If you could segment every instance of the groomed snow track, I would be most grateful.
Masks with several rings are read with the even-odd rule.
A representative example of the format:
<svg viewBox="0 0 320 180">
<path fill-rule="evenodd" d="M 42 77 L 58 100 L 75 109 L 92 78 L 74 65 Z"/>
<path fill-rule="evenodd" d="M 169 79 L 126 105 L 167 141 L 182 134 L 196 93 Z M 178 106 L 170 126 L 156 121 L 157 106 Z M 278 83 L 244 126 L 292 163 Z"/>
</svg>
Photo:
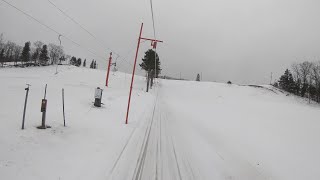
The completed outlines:
<svg viewBox="0 0 320 180">
<path fill-rule="evenodd" d="M 145 122 L 148 125 L 143 129 L 138 127 L 133 130 L 117 159 L 114 166 L 109 174 L 108 180 L 109 179 L 153 180 L 190 180 L 199 179 L 195 171 L 187 157 L 183 151 L 177 147 L 174 137 L 168 124 L 168 113 L 164 107 L 164 103 L 161 99 L 161 90 L 159 88 L 155 99 L 155 103 L 152 111 L 148 117 Z M 138 156 L 134 158 L 129 158 L 127 152 L 133 149 L 134 145 L 138 150 L 136 154 Z M 125 173 L 128 176 L 124 176 Z M 127 160 L 131 159 L 131 161 Z"/>
</svg>

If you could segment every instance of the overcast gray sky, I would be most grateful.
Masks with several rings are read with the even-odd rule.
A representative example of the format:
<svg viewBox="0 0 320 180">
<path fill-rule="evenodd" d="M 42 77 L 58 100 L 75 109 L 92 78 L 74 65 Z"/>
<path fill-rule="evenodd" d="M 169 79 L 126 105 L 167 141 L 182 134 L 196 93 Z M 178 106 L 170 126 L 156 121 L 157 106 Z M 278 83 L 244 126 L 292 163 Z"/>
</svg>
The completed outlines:
<svg viewBox="0 0 320 180">
<path fill-rule="evenodd" d="M 253 84 L 269 83 L 271 71 L 276 78 L 283 73 L 285 69 L 290 67 L 291 63 L 307 60 L 317 61 L 320 56 L 320 1 L 315 0 L 182 0 L 153 0 L 157 37 L 165 42 L 157 46 L 163 70 L 162 75 L 179 76 L 180 71 L 183 78 L 195 79 L 197 73 L 203 72 L 203 80 L 225 82 L 229 80 L 236 83 Z M 57 10 L 46 0 L 7 0 L 51 27 L 82 45 L 85 49 L 79 48 L 66 39 L 62 39 L 62 44 L 68 54 L 89 59 L 96 59 L 101 68 L 106 66 L 106 61 L 90 53 L 86 49 L 90 49 L 100 56 L 107 58 L 109 53 L 108 47 L 117 52 L 130 63 L 133 64 L 135 48 L 141 22 L 144 22 L 143 37 L 153 37 L 153 33 L 149 0 L 51 0 L 81 24 L 98 38 L 98 42 Z M 0 32 L 3 32 L 6 40 L 11 40 L 22 45 L 26 41 L 40 40 L 46 43 L 52 42 L 59 44 L 57 35 L 0 1 Z M 131 65 L 118 58 L 118 64 L 121 70 L 131 72 Z M 150 46 L 150 42 L 144 42 L 140 48 L 139 63 L 144 53 Z M 102 41 L 104 45 L 102 49 L 101 45 Z M 138 73 L 143 74 L 140 69 Z"/>
</svg>

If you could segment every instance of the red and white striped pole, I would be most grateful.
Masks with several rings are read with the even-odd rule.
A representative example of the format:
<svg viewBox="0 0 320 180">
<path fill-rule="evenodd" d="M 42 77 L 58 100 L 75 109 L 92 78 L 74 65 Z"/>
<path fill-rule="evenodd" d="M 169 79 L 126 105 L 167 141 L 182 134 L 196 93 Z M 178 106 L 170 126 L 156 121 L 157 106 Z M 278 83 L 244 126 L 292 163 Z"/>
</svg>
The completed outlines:
<svg viewBox="0 0 320 180">
<path fill-rule="evenodd" d="M 108 69 L 106 79 L 106 85 L 108 88 L 108 82 L 110 69 L 112 58 L 112 52 L 110 52 L 109 62 L 108 65 Z"/>
</svg>

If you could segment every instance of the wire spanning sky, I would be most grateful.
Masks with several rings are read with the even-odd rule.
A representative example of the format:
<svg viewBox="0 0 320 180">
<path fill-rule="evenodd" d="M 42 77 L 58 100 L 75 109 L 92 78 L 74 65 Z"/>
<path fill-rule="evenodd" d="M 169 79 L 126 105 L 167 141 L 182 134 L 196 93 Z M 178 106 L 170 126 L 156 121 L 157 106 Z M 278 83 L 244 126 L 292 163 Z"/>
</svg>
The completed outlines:
<svg viewBox="0 0 320 180">
<path fill-rule="evenodd" d="M 270 72 L 275 78 L 283 73 L 286 68 L 290 68 L 291 63 L 306 60 L 320 60 L 320 10 L 320 1 L 312 0 L 202 0 L 195 1 L 187 0 L 171 1 L 167 0 L 153 0 L 153 5 L 157 38 L 165 42 L 158 44 L 158 51 L 163 70 L 162 74 L 179 77 L 180 71 L 183 78 L 195 79 L 197 73 L 203 73 L 203 80 L 225 82 L 229 80 L 236 83 L 247 84 L 265 84 L 270 82 Z M 126 57 L 126 61 L 133 63 L 134 51 L 141 21 L 145 22 L 143 36 L 152 38 L 154 34 L 150 10 L 150 0 L 137 1 L 99 0 L 50 0 L 92 33 L 107 47 L 102 48 L 101 44 L 60 12 L 46 0 L 6 0 L 18 7 L 82 45 L 97 52 L 101 56 L 106 57 L 105 61 L 82 49 L 62 38 L 62 44 L 68 54 L 89 59 L 97 59 L 100 68 L 106 67 L 109 48 Z M 39 40 L 48 43 L 52 42 L 59 44 L 57 35 L 28 18 L 6 4 L 0 1 L 0 33 L 3 32 L 6 40 L 10 40 L 22 45 L 27 41 L 33 42 Z M 150 43 L 142 43 L 139 55 L 140 62 L 145 51 L 150 47 Z M 131 72 L 130 64 L 122 63 L 120 70 Z M 142 70 L 138 73 L 143 74 Z"/>
</svg>

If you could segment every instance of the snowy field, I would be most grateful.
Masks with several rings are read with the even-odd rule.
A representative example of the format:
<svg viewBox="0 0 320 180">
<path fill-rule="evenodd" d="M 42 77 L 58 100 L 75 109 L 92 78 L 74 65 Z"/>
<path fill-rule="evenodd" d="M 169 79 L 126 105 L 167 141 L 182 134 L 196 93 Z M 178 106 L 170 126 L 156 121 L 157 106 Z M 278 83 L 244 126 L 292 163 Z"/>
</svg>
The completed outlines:
<svg viewBox="0 0 320 180">
<path fill-rule="evenodd" d="M 220 83 L 160 80 L 156 88 L 145 94 L 145 81 L 143 77 L 136 76 L 133 92 L 132 103 L 128 125 L 124 125 L 131 76 L 120 72 L 112 73 L 109 82 L 111 87 L 105 88 L 105 71 L 67 66 L 59 66 L 59 73 L 55 75 L 55 67 L 8 68 L 0 69 L 0 180 L 104 180 L 109 179 L 120 180 L 124 179 L 201 180 L 263 180 L 316 180 L 320 179 L 320 107 L 297 97 L 289 96 L 269 86 L 262 88 L 224 84 Z M 47 97 L 48 101 L 47 122 L 52 128 L 44 130 L 36 129 L 41 123 L 40 105 L 46 83 L 48 84 Z M 21 125 L 26 83 L 31 83 L 26 117 L 25 130 L 21 130 Z M 92 107 L 94 89 L 99 86 L 104 88 L 102 100 L 105 105 L 101 108 Z M 63 127 L 61 89 L 65 88 L 66 118 L 67 127 Z"/>
</svg>

